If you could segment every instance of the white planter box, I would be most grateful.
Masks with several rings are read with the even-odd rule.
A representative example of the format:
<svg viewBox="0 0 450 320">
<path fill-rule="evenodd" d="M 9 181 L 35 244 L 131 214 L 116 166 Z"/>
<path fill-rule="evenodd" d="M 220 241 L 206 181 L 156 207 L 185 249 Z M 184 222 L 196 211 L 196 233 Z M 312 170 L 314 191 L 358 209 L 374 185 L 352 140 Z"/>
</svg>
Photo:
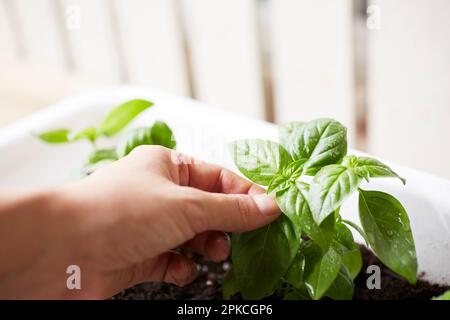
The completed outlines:
<svg viewBox="0 0 450 320">
<path fill-rule="evenodd" d="M 89 144 L 84 142 L 58 146 L 49 146 L 32 137 L 31 132 L 41 131 L 57 127 L 66 127 L 77 129 L 85 126 L 98 124 L 104 115 L 114 106 L 128 99 L 137 98 L 144 98 L 155 102 L 155 106 L 141 115 L 131 126 L 147 125 L 157 118 L 166 121 L 174 130 L 179 150 L 204 160 L 220 164 L 235 170 L 228 153 L 227 143 L 238 138 L 263 138 L 277 141 L 277 130 L 275 126 L 266 122 L 248 119 L 226 113 L 190 99 L 170 96 L 151 89 L 139 87 L 112 87 L 86 95 L 67 99 L 47 109 L 8 127 L 0 130 L 0 188 L 49 186 L 61 184 L 77 177 L 77 173 L 91 148 Z M 407 179 L 406 187 L 395 179 L 374 179 L 364 188 L 384 190 L 399 198 L 408 211 L 415 240 L 419 264 L 419 272 L 424 272 L 423 278 L 435 283 L 450 284 L 450 181 L 391 163 L 394 170 Z M 357 211 L 357 201 L 355 198 L 348 200 L 341 212 L 348 219 L 359 223 Z M 361 241 L 359 234 L 354 236 Z"/>
</svg>

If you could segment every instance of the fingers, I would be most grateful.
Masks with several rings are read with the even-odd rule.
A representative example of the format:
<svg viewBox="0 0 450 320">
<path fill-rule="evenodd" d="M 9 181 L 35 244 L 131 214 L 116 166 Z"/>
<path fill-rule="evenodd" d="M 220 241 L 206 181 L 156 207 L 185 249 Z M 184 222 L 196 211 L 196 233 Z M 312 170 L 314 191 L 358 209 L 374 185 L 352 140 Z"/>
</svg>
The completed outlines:
<svg viewBox="0 0 450 320">
<path fill-rule="evenodd" d="M 163 254 L 155 261 L 155 259 L 150 259 L 133 267 L 127 273 L 129 274 L 124 279 L 131 277 L 131 285 L 129 281 L 119 289 L 119 291 L 126 287 L 132 286 L 144 282 L 166 282 L 181 286 L 191 283 L 196 277 L 198 272 L 196 264 L 189 258 L 181 254 L 174 252 L 168 252 Z M 186 243 L 186 246 L 195 252 L 203 255 L 207 258 L 215 262 L 219 262 L 224 260 L 230 255 L 230 245 L 228 235 L 222 232 L 216 231 L 211 231 L 199 234 L 193 239 Z"/>
<path fill-rule="evenodd" d="M 202 255 L 208 259 L 215 262 L 219 262 L 225 260 L 229 256 L 230 252 L 230 241 L 229 237 L 226 233 L 218 231 L 211 231 L 207 232 L 204 232 L 198 235 L 193 239 L 187 242 L 185 246 L 195 252 Z"/>
<path fill-rule="evenodd" d="M 189 203 L 185 204 L 184 214 L 187 215 L 186 218 L 192 225 L 194 232 L 198 233 L 210 230 L 217 230 L 229 232 L 240 232 L 253 230 L 273 222 L 280 215 L 280 209 L 273 198 L 264 194 L 251 195 L 211 193 L 192 189 Z"/>
<path fill-rule="evenodd" d="M 163 254 L 155 261 L 152 259 L 137 265 L 133 270 L 133 274 L 131 282 L 131 286 L 145 282 L 165 282 L 174 284 L 178 286 L 184 286 L 192 282 L 197 276 L 198 271 L 195 263 L 189 258 L 181 254 L 174 252 L 168 252 Z"/>
<path fill-rule="evenodd" d="M 188 173 L 183 175 L 188 178 L 187 185 L 205 191 L 218 193 L 235 194 L 254 194 L 263 193 L 265 190 L 259 186 L 220 166 L 206 163 L 200 163 L 197 161 L 192 161 L 185 165 L 183 170 L 188 170 Z"/>
<path fill-rule="evenodd" d="M 188 207 L 185 211 L 190 215 L 187 220 L 192 221 L 196 232 L 211 230 L 218 230 L 230 232 L 237 231 L 248 231 L 268 224 L 275 220 L 279 215 L 280 211 L 274 199 L 264 194 L 265 190 L 257 185 L 220 166 L 194 161 L 190 158 L 183 155 L 185 162 L 179 163 L 179 177 L 181 177 L 182 184 L 203 191 L 192 191 L 195 205 Z"/>
</svg>

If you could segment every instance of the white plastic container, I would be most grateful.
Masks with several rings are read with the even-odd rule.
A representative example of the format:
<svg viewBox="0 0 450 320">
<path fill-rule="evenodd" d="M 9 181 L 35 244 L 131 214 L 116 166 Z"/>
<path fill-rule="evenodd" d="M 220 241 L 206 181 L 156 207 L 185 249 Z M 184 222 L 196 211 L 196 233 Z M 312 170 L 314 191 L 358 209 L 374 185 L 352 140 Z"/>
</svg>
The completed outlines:
<svg viewBox="0 0 450 320">
<path fill-rule="evenodd" d="M 277 140 L 277 130 L 275 126 L 265 122 L 232 115 L 201 103 L 185 98 L 170 96 L 147 87 L 111 87 L 89 94 L 67 99 L 10 126 L 0 130 L 0 188 L 25 187 L 38 187 L 61 184 L 77 178 L 77 174 L 91 148 L 88 143 L 82 142 L 58 146 L 44 144 L 33 137 L 31 133 L 61 127 L 79 129 L 86 126 L 99 124 L 103 116 L 114 106 L 129 99 L 144 98 L 154 102 L 155 106 L 146 111 L 134 121 L 130 128 L 150 124 L 157 119 L 165 120 L 174 130 L 179 150 L 206 161 L 217 163 L 236 170 L 230 159 L 227 146 L 228 142 L 238 138 L 259 138 Z M 408 211 L 415 240 L 420 272 L 423 278 L 431 282 L 450 285 L 450 181 L 408 168 L 389 163 L 394 170 L 407 179 L 407 183 L 405 187 L 396 179 L 374 179 L 363 188 L 386 191 L 393 194 L 399 199 Z M 341 211 L 344 217 L 359 224 L 357 209 L 357 198 L 353 197 L 347 201 Z M 101 141 L 100 143 L 107 145 L 112 141 Z M 362 241 L 358 234 L 354 234 L 358 240 Z"/>
</svg>

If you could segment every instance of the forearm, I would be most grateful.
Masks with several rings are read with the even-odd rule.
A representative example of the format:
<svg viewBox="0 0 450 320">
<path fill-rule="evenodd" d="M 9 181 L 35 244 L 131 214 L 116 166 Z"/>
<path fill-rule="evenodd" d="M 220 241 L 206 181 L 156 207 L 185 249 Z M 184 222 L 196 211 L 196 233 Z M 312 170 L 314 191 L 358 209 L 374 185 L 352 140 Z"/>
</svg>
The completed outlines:
<svg viewBox="0 0 450 320">
<path fill-rule="evenodd" d="M 74 226 L 74 216 L 70 211 L 70 206 L 61 194 L 52 189 L 38 192 L 0 192 L 0 297 L 22 297 L 22 293 L 32 287 L 41 286 L 45 288 L 52 277 L 57 273 L 61 275 L 61 288 L 64 283 L 65 271 L 74 247 L 71 231 L 71 225 Z"/>
</svg>

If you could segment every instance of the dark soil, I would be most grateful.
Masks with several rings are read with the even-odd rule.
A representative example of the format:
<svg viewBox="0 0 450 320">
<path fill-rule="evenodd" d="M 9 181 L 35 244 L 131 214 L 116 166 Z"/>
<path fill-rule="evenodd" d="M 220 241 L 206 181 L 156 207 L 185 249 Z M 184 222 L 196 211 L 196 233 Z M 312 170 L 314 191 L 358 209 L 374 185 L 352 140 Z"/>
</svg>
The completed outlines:
<svg viewBox="0 0 450 320">
<path fill-rule="evenodd" d="M 364 264 L 361 272 L 355 280 L 355 290 L 353 299 L 358 300 L 429 300 L 434 297 L 439 295 L 450 289 L 450 286 L 443 286 L 430 283 L 420 279 L 425 275 L 423 274 L 419 275 L 416 285 L 412 285 L 399 276 L 388 269 L 370 250 L 363 246 L 360 247 L 363 257 Z M 363 271 L 370 265 L 379 265 L 381 270 L 381 289 L 371 290 L 367 289 L 366 280 L 370 276 Z"/>
<path fill-rule="evenodd" d="M 361 245 L 361 251 L 363 255 L 364 265 L 361 272 L 355 280 L 355 290 L 353 300 L 429 300 L 433 297 L 441 294 L 450 289 L 450 286 L 443 286 L 432 284 L 419 278 L 416 285 L 412 285 L 385 267 L 373 254 L 370 250 Z M 197 300 L 222 299 L 221 293 L 220 289 L 224 275 L 231 266 L 229 262 L 221 263 L 220 264 L 208 262 L 199 257 L 194 256 L 194 260 L 198 263 L 199 275 L 197 279 L 191 284 L 185 287 L 178 287 L 174 285 L 162 283 L 148 283 L 139 285 L 126 290 L 112 298 L 114 299 L 127 300 L 131 299 L 136 300 L 144 300 L 148 299 L 157 300 L 188 300 L 192 299 Z M 381 272 L 381 289 L 375 289 L 371 290 L 367 289 L 366 282 L 368 275 L 364 271 L 370 265 L 376 265 L 380 266 Z"/>
</svg>

